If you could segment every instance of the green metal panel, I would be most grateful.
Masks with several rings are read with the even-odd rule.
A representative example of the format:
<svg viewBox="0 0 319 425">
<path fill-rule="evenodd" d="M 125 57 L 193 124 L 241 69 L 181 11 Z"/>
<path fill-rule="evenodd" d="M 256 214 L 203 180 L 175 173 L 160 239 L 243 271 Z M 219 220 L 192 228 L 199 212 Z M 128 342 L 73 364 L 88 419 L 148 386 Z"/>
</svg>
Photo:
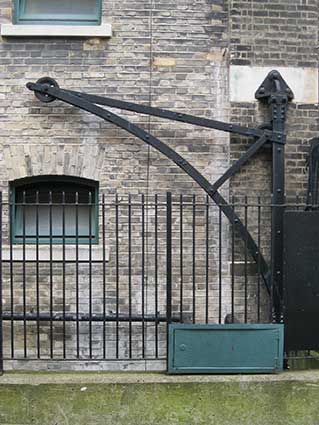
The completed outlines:
<svg viewBox="0 0 319 425">
<path fill-rule="evenodd" d="M 283 344 L 284 326 L 276 324 L 260 324 L 256 325 L 244 324 L 218 325 L 198 325 L 173 324 L 169 325 L 168 373 L 272 373 L 281 371 L 283 367 Z"/>
</svg>

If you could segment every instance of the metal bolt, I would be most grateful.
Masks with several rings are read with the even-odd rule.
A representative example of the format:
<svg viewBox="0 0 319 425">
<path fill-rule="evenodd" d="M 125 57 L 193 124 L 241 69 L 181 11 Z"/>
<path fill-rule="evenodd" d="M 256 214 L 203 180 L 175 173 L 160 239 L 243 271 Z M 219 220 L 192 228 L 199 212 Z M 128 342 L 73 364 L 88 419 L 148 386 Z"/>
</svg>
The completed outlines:
<svg viewBox="0 0 319 425">
<path fill-rule="evenodd" d="M 279 187 L 277 190 L 278 193 L 281 193 L 281 189 Z"/>
<path fill-rule="evenodd" d="M 280 153 L 281 152 L 281 148 L 277 148 L 277 152 Z"/>
</svg>

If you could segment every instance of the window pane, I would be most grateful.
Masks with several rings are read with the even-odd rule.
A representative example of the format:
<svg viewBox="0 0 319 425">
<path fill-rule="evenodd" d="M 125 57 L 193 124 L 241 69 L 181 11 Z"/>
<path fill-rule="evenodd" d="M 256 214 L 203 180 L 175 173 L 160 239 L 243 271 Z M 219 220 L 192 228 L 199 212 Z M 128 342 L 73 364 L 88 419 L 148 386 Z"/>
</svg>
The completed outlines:
<svg viewBox="0 0 319 425">
<path fill-rule="evenodd" d="M 18 236 L 23 237 L 23 222 L 25 219 L 25 236 L 36 238 L 37 220 L 36 206 L 18 206 L 16 212 L 19 223 Z M 95 231 L 94 224 L 91 217 L 91 233 L 90 230 L 90 218 L 91 208 L 88 206 L 78 206 L 78 236 L 95 236 Z M 50 207 L 46 206 L 40 206 L 38 209 L 38 222 L 39 236 L 48 237 L 50 236 Z M 52 236 L 62 237 L 63 233 L 63 206 L 52 206 Z M 65 206 L 65 236 L 76 236 L 76 206 Z M 23 208 L 25 209 L 23 213 Z"/>
<path fill-rule="evenodd" d="M 51 14 L 55 16 L 58 15 L 93 15 L 97 13 L 97 4 L 96 0 L 50 0 L 25 0 L 25 13 L 28 15 L 46 15 Z"/>
</svg>

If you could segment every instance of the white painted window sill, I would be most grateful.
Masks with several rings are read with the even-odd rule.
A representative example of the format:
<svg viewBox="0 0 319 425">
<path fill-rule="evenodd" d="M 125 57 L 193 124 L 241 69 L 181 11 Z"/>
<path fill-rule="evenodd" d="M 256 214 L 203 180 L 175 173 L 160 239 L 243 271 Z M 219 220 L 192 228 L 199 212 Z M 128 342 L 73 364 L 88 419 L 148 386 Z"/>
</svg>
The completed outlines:
<svg viewBox="0 0 319 425">
<path fill-rule="evenodd" d="M 4 245 L 2 249 L 2 261 L 23 261 L 23 257 L 27 261 L 36 261 L 37 255 L 36 245 L 25 245 L 25 254 L 23 251 L 23 246 L 19 245 L 12 245 L 12 257 L 10 253 L 10 245 Z M 90 256 L 90 250 L 89 245 L 78 245 L 78 258 L 76 254 L 76 245 L 65 245 L 65 261 L 76 261 L 76 260 L 89 262 Z M 63 249 L 62 245 L 52 245 L 52 259 L 50 253 L 50 245 L 40 245 L 38 251 L 39 261 L 63 261 Z M 103 261 L 103 245 L 91 245 L 91 261 Z M 106 246 L 105 251 L 105 261 L 109 262 L 109 247 Z"/>
<path fill-rule="evenodd" d="M 11 36 L 20 37 L 24 36 L 37 37 L 112 37 L 112 26 L 108 23 L 104 24 L 95 26 L 90 26 L 54 25 L 24 25 L 2 24 L 1 27 L 1 36 L 7 37 Z"/>
</svg>

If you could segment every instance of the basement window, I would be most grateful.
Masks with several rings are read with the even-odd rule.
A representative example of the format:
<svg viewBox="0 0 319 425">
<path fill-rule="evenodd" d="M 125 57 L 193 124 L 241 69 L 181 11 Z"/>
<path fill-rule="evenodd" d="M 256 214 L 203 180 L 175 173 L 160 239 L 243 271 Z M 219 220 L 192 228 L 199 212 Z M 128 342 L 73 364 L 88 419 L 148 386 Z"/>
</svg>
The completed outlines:
<svg viewBox="0 0 319 425">
<path fill-rule="evenodd" d="M 112 28 L 111 23 L 102 23 L 102 0 L 14 0 L 13 20 L 12 23 L 1 23 L 1 36 L 6 37 L 108 37 L 112 37 Z"/>
<path fill-rule="evenodd" d="M 11 224 L 11 230 L 12 242 L 18 244 L 86 244 L 98 242 L 98 182 L 86 179 L 57 176 L 47 176 L 42 178 L 37 177 L 17 180 L 10 184 Z"/>
<path fill-rule="evenodd" d="M 19 0 L 15 0 L 14 7 L 14 24 L 35 24 L 58 25 L 62 24 L 73 25 L 99 25 L 101 22 L 101 0 Z"/>
</svg>

